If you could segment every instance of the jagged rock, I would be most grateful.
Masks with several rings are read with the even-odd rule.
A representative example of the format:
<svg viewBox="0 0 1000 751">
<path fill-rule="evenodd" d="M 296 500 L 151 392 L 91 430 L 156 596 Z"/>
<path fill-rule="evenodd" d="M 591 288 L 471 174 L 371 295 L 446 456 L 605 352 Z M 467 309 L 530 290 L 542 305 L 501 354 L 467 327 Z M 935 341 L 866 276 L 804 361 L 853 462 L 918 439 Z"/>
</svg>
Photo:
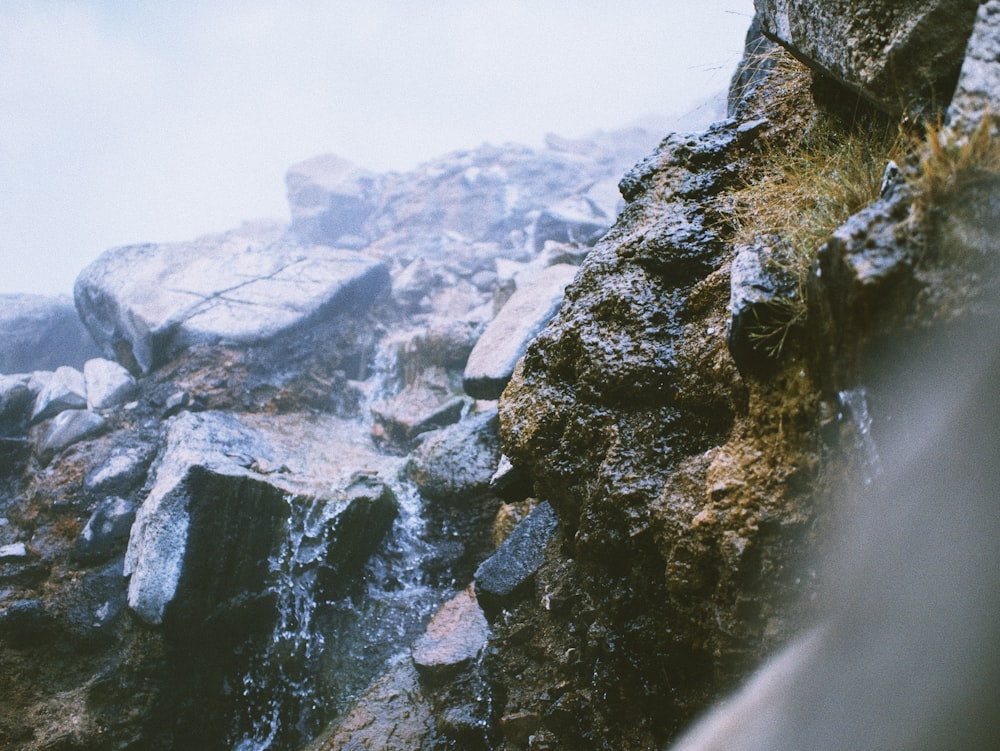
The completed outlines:
<svg viewBox="0 0 1000 751">
<path fill-rule="evenodd" d="M 500 456 L 498 416 L 495 408 L 471 415 L 458 423 L 430 434 L 411 455 L 409 473 L 422 494 L 429 499 L 450 502 L 473 497 L 488 490 L 490 480 Z"/>
<path fill-rule="evenodd" d="M 501 545 L 493 555 L 482 563 L 475 572 L 475 591 L 486 612 L 493 614 L 519 592 L 520 588 L 534 575 L 544 560 L 545 549 L 554 537 L 558 524 L 554 511 L 546 501 L 537 505 Z"/>
<path fill-rule="evenodd" d="M 789 0 L 766 0 L 754 3 L 764 31 L 789 49 L 795 56 L 889 112 L 913 114 L 920 109 L 944 109 L 952 95 L 978 5 L 977 0 L 936 0 L 915 5 L 882 0 L 835 0 L 831 2 L 793 2 Z"/>
<path fill-rule="evenodd" d="M 958 84 L 948 112 L 948 125 L 953 131 L 968 134 L 972 133 L 985 115 L 1000 117 L 995 108 L 1000 98 L 1000 12 L 999 0 L 987 0 L 979 5 L 978 12 L 962 66 Z"/>
<path fill-rule="evenodd" d="M 124 551 L 135 516 L 136 509 L 135 504 L 128 500 L 118 497 L 112 496 L 99 503 L 78 537 L 74 546 L 73 555 L 75 559 L 85 563 L 93 563 L 106 560 Z"/>
<path fill-rule="evenodd" d="M 611 221 L 607 215 L 593 200 L 586 196 L 578 196 L 565 200 L 554 206 L 544 209 L 535 221 L 532 232 L 536 254 L 544 248 L 546 242 L 571 243 L 586 246 L 592 246 L 610 227 Z"/>
<path fill-rule="evenodd" d="M 740 246 L 736 248 L 730 271 L 730 320 L 727 340 L 730 352 L 740 372 L 744 374 L 765 372 L 771 367 L 797 322 L 795 318 L 795 307 L 798 296 L 798 280 L 787 265 L 781 262 L 781 247 L 779 238 L 767 238 L 776 247 L 770 247 L 761 241 L 752 246 Z"/>
<path fill-rule="evenodd" d="M 12 374 L 41 370 L 53 370 L 64 365 L 80 368 L 87 359 L 98 356 L 100 351 L 83 325 L 71 300 L 65 296 L 15 295 L 0 295 L 0 373 Z"/>
<path fill-rule="evenodd" d="M 832 233 L 825 244 L 820 247 L 808 287 L 809 325 L 817 352 L 833 387 L 837 382 L 838 374 L 852 367 L 858 333 L 862 329 L 874 331 L 881 327 L 879 310 L 894 310 L 893 300 L 901 301 L 912 293 L 916 259 L 921 251 L 920 239 L 904 231 L 912 200 L 911 192 L 903 180 L 887 183 L 885 194 L 871 205 L 852 216 Z"/>
<path fill-rule="evenodd" d="M 126 403 L 136 392 L 136 382 L 132 375 L 120 364 L 101 358 L 93 358 L 84 364 L 83 374 L 86 384 L 87 407 L 91 409 L 106 409 L 116 407 Z"/>
<path fill-rule="evenodd" d="M 52 417 L 66 410 L 79 410 L 87 407 L 86 385 L 83 373 L 75 368 L 68 366 L 60 366 L 42 390 L 37 395 L 30 421 L 37 423 Z"/>
<path fill-rule="evenodd" d="M 45 459 L 80 441 L 97 435 L 105 430 L 108 422 L 101 415 L 86 409 L 70 409 L 60 413 L 51 420 L 36 447 L 36 454 Z"/>
<path fill-rule="evenodd" d="M 469 666 L 479 655 L 485 646 L 489 632 L 488 623 L 477 601 L 474 589 L 470 586 L 444 604 L 428 623 L 425 633 L 419 637 L 412 647 L 412 659 L 422 677 L 433 682 L 440 681 Z"/>
<path fill-rule="evenodd" d="M 474 398 L 495 399 L 502 393 L 518 361 L 523 355 L 531 339 L 540 332 L 556 313 L 561 305 L 566 286 L 572 281 L 578 270 L 576 266 L 559 264 L 544 269 L 522 284 L 500 311 L 477 342 L 469 356 L 464 373 L 464 388 Z"/>
<path fill-rule="evenodd" d="M 291 230 L 305 243 L 313 243 L 341 247 L 356 248 L 367 244 L 365 237 L 365 222 L 375 209 L 383 178 L 334 155 L 321 155 L 294 165 L 288 169 L 285 179 L 292 221 Z"/>
<path fill-rule="evenodd" d="M 330 319 L 364 311 L 389 288 L 387 267 L 355 252 L 316 246 L 297 246 L 275 231 L 247 230 L 178 244 L 130 246 L 109 250 L 80 273 L 75 286 L 76 305 L 85 324 L 105 352 L 134 372 L 147 373 L 194 344 L 264 345 L 275 341 L 286 347 L 288 338 Z"/>
<path fill-rule="evenodd" d="M 205 620 L 217 607 L 243 594 L 260 595 L 265 587 L 268 557 L 276 544 L 277 531 L 289 512 L 283 492 L 247 468 L 257 458 L 274 464 L 278 456 L 261 436 L 223 413 L 183 413 L 168 423 L 165 448 L 154 467 L 153 483 L 131 530 L 123 573 L 130 578 L 128 604 L 146 623 L 159 624 L 170 618 L 170 607 L 180 611 L 176 616 L 185 621 Z M 208 579 L 199 583 L 197 573 Z M 213 563 L 224 570 L 213 571 Z"/>
</svg>

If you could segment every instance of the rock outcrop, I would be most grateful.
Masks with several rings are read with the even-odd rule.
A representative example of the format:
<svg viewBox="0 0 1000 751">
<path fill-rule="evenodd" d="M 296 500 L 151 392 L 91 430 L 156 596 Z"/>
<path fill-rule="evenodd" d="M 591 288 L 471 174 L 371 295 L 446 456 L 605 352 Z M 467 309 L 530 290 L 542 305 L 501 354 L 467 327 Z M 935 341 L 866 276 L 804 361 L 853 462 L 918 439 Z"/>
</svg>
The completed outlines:
<svg viewBox="0 0 1000 751">
<path fill-rule="evenodd" d="M 292 227 L 254 225 L 184 243 L 113 248 L 81 273 L 76 288 L 77 309 L 104 353 L 0 376 L 0 672 L 24 679 L 0 686 L 0 745 L 26 751 L 52 747 L 158 748 L 298 748 L 339 715 L 359 738 L 391 730 L 349 704 L 405 649 L 408 660 L 365 694 L 400 708 L 394 727 L 482 744 L 489 730 L 489 693 L 477 672 L 489 633 L 470 584 L 476 567 L 489 555 L 500 498 L 490 484 L 500 457 L 496 406 L 464 393 L 463 377 L 470 352 L 504 303 L 550 276 L 560 279 L 546 306 L 551 316 L 569 277 L 616 211 L 616 176 L 656 139 L 635 129 L 579 142 L 551 137 L 541 152 L 517 146 L 489 147 L 443 157 L 406 175 L 373 175 L 334 158 L 320 157 L 288 170 Z M 427 683 L 425 708 L 412 713 L 393 691 L 405 686 L 409 699 L 422 696 Z"/>
<path fill-rule="evenodd" d="M 787 0 L 763 0 L 755 3 L 763 31 L 791 51 L 794 55 L 844 86 L 890 112 L 915 114 L 920 109 L 926 114 L 944 109 L 952 96 L 978 5 L 977 0 L 940 0 L 915 4 L 874 1 L 839 0 L 825 3 L 794 3 Z"/>
</svg>

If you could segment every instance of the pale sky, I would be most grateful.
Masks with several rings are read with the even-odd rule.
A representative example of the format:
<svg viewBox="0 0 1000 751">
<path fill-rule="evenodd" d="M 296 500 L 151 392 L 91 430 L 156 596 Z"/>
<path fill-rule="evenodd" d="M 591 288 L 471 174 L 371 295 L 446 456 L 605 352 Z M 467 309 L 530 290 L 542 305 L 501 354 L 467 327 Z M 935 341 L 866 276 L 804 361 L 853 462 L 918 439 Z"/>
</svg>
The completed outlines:
<svg viewBox="0 0 1000 751">
<path fill-rule="evenodd" d="M 185 240 L 260 218 L 288 219 L 283 176 L 288 165 L 322 153 L 335 153 L 376 171 L 403 171 L 446 152 L 514 141 L 538 148 L 546 132 L 577 138 L 599 129 L 624 127 L 653 115 L 680 116 L 725 87 L 738 61 L 753 11 L 752 0 L 607 0 L 173 0 L 0 0 L 0 292 L 70 293 L 78 272 L 107 248 L 123 244 Z"/>
</svg>

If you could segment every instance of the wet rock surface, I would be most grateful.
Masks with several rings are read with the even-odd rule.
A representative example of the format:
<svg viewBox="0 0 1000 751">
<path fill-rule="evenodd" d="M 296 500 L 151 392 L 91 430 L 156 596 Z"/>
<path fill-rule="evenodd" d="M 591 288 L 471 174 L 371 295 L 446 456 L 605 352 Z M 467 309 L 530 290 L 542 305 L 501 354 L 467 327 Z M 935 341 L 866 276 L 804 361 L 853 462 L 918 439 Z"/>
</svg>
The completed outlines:
<svg viewBox="0 0 1000 751">
<path fill-rule="evenodd" d="M 908 6 L 891 2 L 855 2 L 847 0 L 817 4 L 792 3 L 785 0 L 766 0 L 755 4 L 763 30 L 811 65 L 885 109 L 895 112 L 916 104 L 934 109 L 944 108 L 952 94 L 976 13 L 975 0 L 943 0 Z"/>
<path fill-rule="evenodd" d="M 186 244 L 129 246 L 108 251 L 79 275 L 74 296 L 83 321 L 105 352 L 136 372 L 147 373 L 194 344 L 263 344 L 344 312 L 368 306 L 388 287 L 388 271 L 376 261 L 352 252 L 323 247 L 296 245 L 282 238 L 280 231 L 247 229 Z"/>
</svg>

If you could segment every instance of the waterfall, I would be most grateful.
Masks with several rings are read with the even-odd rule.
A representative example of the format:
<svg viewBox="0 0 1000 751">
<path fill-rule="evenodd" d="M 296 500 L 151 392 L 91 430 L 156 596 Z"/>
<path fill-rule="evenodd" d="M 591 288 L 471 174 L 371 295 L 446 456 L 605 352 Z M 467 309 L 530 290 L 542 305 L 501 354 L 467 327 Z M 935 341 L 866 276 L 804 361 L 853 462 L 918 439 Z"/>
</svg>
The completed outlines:
<svg viewBox="0 0 1000 751">
<path fill-rule="evenodd" d="M 868 404 L 868 394 L 862 386 L 853 389 L 840 391 L 838 395 L 841 411 L 839 416 L 843 420 L 849 420 L 852 427 L 854 448 L 860 459 L 861 479 L 865 486 L 869 486 L 882 474 L 882 464 L 872 432 L 872 420 Z"/>
<path fill-rule="evenodd" d="M 359 575 L 333 593 L 324 589 L 322 575 L 331 541 L 328 531 L 341 505 L 326 498 L 287 497 L 288 515 L 283 543 L 270 560 L 271 588 L 276 601 L 277 619 L 271 636 L 248 648 L 247 667 L 235 690 L 240 693 L 229 745 L 236 751 L 258 751 L 301 747 L 337 715 L 347 710 L 392 659 L 407 651 L 436 609 L 454 593 L 451 579 L 430 572 L 451 567 L 447 551 L 442 551 L 428 528 L 423 500 L 413 484 L 399 476 L 404 460 L 397 456 L 382 456 L 378 476 L 395 494 L 398 511 L 391 529 Z M 392 346 L 379 348 L 373 374 L 361 385 L 366 397 L 360 421 L 345 422 L 344 429 L 370 435 L 371 429 L 369 404 L 399 389 L 397 352 Z M 333 486 L 345 486 L 354 467 L 345 467 L 345 476 L 334 481 Z"/>
</svg>

